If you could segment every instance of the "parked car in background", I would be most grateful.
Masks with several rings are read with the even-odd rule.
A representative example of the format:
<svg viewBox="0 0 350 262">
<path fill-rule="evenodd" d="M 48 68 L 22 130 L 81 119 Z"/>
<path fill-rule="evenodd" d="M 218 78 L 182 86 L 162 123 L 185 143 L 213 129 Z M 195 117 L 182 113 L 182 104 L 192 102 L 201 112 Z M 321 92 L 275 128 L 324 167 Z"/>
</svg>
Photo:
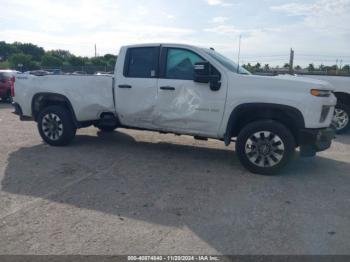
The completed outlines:
<svg viewBox="0 0 350 262">
<path fill-rule="evenodd" d="M 35 71 L 30 71 L 29 74 L 37 76 L 42 76 L 51 74 L 50 73 L 50 72 L 43 70 L 33 70 Z"/>
<path fill-rule="evenodd" d="M 12 98 L 11 95 L 11 90 L 13 90 L 13 89 L 15 78 L 16 71 L 8 70 L 0 70 L 0 97 L 2 101 L 8 101 L 10 102 Z"/>
<path fill-rule="evenodd" d="M 71 74 L 73 75 L 87 75 L 87 72 L 83 71 L 76 71 Z"/>
<path fill-rule="evenodd" d="M 333 85 L 335 89 L 334 93 L 338 100 L 335 110 L 333 121 L 333 126 L 335 127 L 338 134 L 343 133 L 350 130 L 350 77 L 344 76 L 329 76 L 311 75 L 307 75 L 307 77 L 325 81 Z"/>
<path fill-rule="evenodd" d="M 65 73 L 60 69 L 48 69 L 46 70 L 49 74 L 56 75 L 61 75 Z"/>
<path fill-rule="evenodd" d="M 96 71 L 94 75 L 113 75 L 113 72 L 107 72 L 97 71 L 97 73 Z"/>
</svg>

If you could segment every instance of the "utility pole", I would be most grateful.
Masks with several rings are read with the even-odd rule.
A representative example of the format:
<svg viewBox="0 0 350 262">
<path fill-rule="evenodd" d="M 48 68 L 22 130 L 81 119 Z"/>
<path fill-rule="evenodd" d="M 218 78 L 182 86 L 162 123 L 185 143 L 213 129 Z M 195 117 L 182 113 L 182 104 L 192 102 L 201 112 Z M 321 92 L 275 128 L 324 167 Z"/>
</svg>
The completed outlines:
<svg viewBox="0 0 350 262">
<path fill-rule="evenodd" d="M 336 72 L 335 72 L 337 76 L 338 74 L 338 59 L 336 59 Z"/>
<path fill-rule="evenodd" d="M 289 69 L 289 73 L 292 74 L 294 73 L 294 51 L 291 47 L 290 54 Z"/>
<path fill-rule="evenodd" d="M 97 48 L 95 43 L 95 59 L 97 56 Z"/>
<path fill-rule="evenodd" d="M 237 73 L 239 73 L 240 62 L 240 58 L 241 46 L 241 41 L 242 35 L 240 35 L 239 38 L 239 44 L 238 57 L 237 62 L 238 64 L 237 69 Z"/>
</svg>

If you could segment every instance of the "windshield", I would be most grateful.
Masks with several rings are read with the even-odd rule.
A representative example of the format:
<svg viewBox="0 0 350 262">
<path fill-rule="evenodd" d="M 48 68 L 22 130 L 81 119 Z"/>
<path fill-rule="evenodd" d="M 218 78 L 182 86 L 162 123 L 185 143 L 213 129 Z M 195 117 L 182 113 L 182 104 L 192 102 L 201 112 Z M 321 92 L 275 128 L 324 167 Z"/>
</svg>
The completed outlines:
<svg viewBox="0 0 350 262">
<path fill-rule="evenodd" d="M 205 52 L 217 61 L 226 68 L 232 72 L 241 74 L 245 74 L 250 75 L 251 73 L 245 69 L 241 66 L 240 65 L 238 69 L 238 65 L 234 62 L 228 58 L 213 50 L 208 49 L 204 49 Z"/>
</svg>

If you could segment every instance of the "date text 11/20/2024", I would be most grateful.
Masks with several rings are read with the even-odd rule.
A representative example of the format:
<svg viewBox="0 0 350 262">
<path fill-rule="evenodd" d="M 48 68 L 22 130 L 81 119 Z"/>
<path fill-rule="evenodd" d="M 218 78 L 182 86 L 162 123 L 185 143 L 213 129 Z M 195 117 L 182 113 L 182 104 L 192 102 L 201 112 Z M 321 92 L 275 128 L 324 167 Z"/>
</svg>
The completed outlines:
<svg viewBox="0 0 350 262">
<path fill-rule="evenodd" d="M 220 260 L 218 256 L 212 256 L 201 255 L 197 256 L 128 256 L 127 259 L 129 261 L 218 261 Z"/>
</svg>

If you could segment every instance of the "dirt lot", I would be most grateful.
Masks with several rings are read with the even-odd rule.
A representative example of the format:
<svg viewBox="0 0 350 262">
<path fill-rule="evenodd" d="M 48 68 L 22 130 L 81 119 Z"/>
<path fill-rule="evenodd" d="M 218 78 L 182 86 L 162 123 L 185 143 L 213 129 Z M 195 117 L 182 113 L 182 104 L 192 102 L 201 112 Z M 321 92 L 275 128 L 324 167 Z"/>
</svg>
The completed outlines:
<svg viewBox="0 0 350 262">
<path fill-rule="evenodd" d="M 53 148 L 42 143 L 34 122 L 21 122 L 12 113 L 10 105 L 0 104 L 0 254 L 252 254 L 350 254 L 350 135 L 337 137 L 332 148 L 313 159 L 295 159 L 282 175 L 275 177 L 267 177 L 250 174 L 241 167 L 231 146 L 227 149 L 218 141 L 198 142 L 189 137 L 179 137 L 154 133 L 123 130 L 109 134 L 100 134 L 96 128 L 81 129 L 72 145 L 64 148 Z"/>
</svg>

